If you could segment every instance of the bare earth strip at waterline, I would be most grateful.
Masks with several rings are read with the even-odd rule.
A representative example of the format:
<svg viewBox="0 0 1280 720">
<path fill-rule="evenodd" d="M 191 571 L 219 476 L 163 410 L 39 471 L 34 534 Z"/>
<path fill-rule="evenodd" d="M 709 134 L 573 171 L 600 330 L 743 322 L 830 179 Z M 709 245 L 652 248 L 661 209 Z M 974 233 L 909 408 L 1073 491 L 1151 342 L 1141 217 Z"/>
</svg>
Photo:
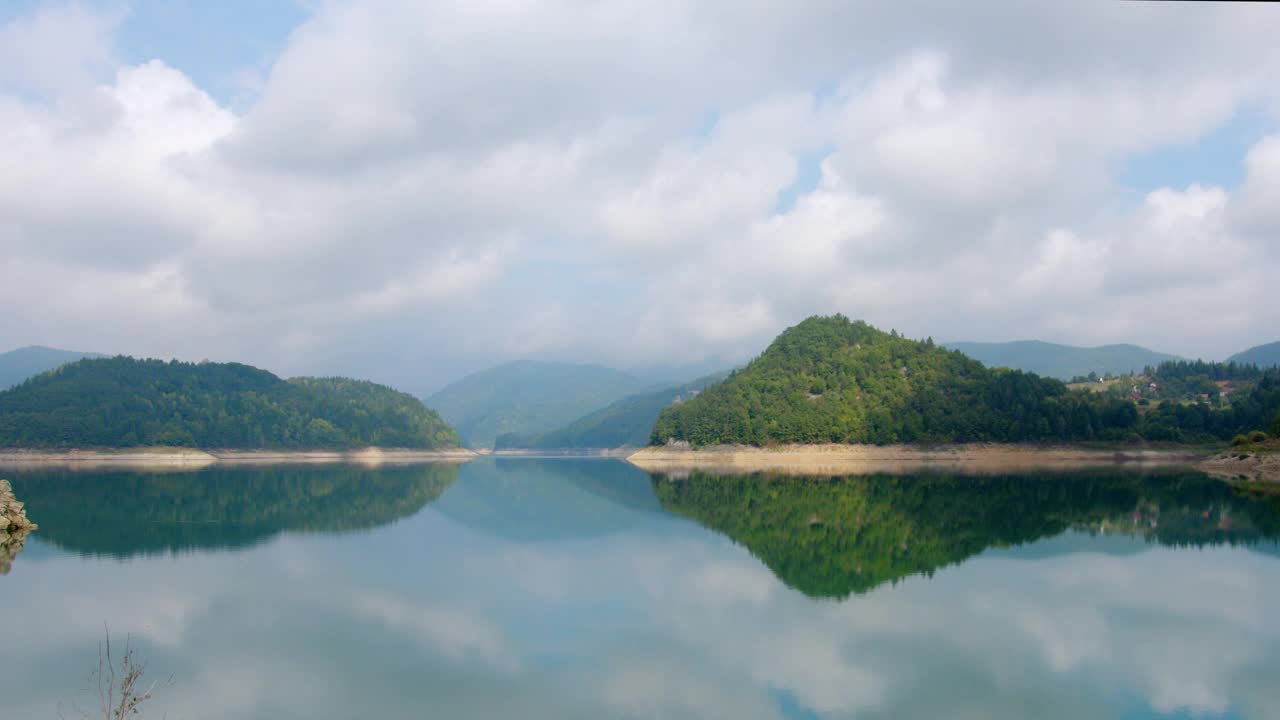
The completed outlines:
<svg viewBox="0 0 1280 720">
<path fill-rule="evenodd" d="M 98 450 L 36 451 L 11 450 L 0 452 L 0 467 L 60 467 L 89 470 L 106 467 L 161 469 L 195 469 L 217 464 L 234 464 L 255 465 L 348 463 L 374 465 L 428 462 L 467 462 L 477 455 L 467 449 L 425 450 L 386 448 L 365 448 L 350 450 L 277 451 L 271 450 L 203 450 L 187 448 L 138 448 L 123 450 Z"/>
<path fill-rule="evenodd" d="M 825 474 L 852 474 L 908 472 L 924 469 L 941 469 L 977 473 L 1000 473 L 1038 469 L 1067 469 L 1114 466 L 1147 468 L 1194 465 L 1206 458 L 1206 452 L 1192 449 L 1099 449 L 1063 446 L 1042 446 L 1003 444 L 982 444 L 935 446 L 822 444 L 818 445 L 784 445 L 764 448 L 751 446 L 714 446 L 696 449 L 664 446 L 646 448 L 628 457 L 631 463 L 649 472 L 667 472 L 684 470 L 771 471 L 800 475 Z"/>
</svg>

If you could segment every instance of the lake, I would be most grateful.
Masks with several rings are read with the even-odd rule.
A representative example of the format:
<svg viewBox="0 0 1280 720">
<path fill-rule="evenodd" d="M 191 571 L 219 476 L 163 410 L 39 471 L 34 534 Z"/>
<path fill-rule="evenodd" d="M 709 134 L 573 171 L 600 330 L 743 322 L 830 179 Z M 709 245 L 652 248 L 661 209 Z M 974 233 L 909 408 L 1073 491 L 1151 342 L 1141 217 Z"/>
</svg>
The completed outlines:
<svg viewBox="0 0 1280 720">
<path fill-rule="evenodd" d="M 5 471 L 40 527 L 0 581 L 0 713 L 6 718 L 54 718 L 97 706 L 85 689 L 106 625 L 117 648 L 130 635 L 154 679 L 165 681 L 143 716 L 176 720 L 318 718 L 1274 718 L 1280 715 L 1280 509 L 1197 473 L 1096 471 L 1068 474 L 964 477 L 933 475 L 814 478 L 710 475 L 652 476 L 616 459 L 483 459 L 459 466 L 219 468 L 181 473 Z"/>
</svg>

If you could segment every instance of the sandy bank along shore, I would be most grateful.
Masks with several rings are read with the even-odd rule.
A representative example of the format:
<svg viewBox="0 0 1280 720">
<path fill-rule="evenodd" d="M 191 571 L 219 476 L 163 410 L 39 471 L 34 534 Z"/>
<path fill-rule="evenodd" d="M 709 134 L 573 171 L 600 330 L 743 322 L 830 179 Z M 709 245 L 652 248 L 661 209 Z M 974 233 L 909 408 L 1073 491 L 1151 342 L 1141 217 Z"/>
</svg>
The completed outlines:
<svg viewBox="0 0 1280 720">
<path fill-rule="evenodd" d="M 1196 464 L 1197 469 L 1228 480 L 1239 480 L 1260 481 L 1280 484 L 1280 452 L 1260 452 L 1248 450 L 1228 449 Z"/>
<path fill-rule="evenodd" d="M 62 467 L 76 469 L 94 469 L 106 467 L 159 469 L 193 469 L 216 464 L 232 464 L 255 465 L 345 463 L 369 465 L 402 464 L 425 462 L 466 462 L 475 457 L 475 453 L 467 449 L 423 450 L 396 448 L 365 448 L 347 451 L 335 450 L 282 451 L 268 450 L 203 450 L 187 448 L 132 448 L 119 450 L 103 449 L 57 451 L 27 450 L 0 450 L 0 467 Z"/>
<path fill-rule="evenodd" d="M 748 446 L 719 446 L 697 449 L 663 446 L 646 448 L 628 457 L 629 461 L 645 471 L 678 473 L 691 470 L 730 472 L 774 471 L 798 475 L 827 475 L 909 472 L 929 469 L 988 474 L 1045 469 L 1065 469 L 1124 465 L 1142 467 L 1187 466 L 1204 459 L 1206 453 L 1189 450 L 1099 449 L 1065 446 L 1043 446 L 1000 444 L 979 444 L 926 447 L 902 445 L 887 446 L 825 444 L 821 445 L 788 445 L 763 448 Z"/>
</svg>

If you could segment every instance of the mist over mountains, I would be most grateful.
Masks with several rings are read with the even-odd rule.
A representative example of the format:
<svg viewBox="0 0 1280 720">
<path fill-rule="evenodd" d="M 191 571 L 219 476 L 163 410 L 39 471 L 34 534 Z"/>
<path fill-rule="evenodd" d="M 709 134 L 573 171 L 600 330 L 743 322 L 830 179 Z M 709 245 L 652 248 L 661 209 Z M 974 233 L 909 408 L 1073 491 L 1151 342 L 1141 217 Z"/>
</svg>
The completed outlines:
<svg viewBox="0 0 1280 720">
<path fill-rule="evenodd" d="M 550 431 L 645 387 L 645 381 L 630 374 L 598 365 L 528 361 L 516 361 L 468 375 L 427 398 L 425 402 L 458 430 L 464 446 L 474 448 L 492 448 L 497 437 L 509 433 L 537 433 Z"/>
</svg>

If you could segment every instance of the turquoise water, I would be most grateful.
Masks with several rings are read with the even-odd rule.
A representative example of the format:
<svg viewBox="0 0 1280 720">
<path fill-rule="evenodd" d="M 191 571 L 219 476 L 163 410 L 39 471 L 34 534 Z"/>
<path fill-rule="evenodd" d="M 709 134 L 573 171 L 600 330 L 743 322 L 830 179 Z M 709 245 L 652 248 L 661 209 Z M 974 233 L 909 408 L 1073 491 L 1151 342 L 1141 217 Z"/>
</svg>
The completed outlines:
<svg viewBox="0 0 1280 720">
<path fill-rule="evenodd" d="M 1227 486 L 1195 473 L 1117 473 L 967 478 L 936 475 L 829 478 L 651 476 L 617 460 L 481 460 L 464 465 L 371 469 L 339 467 L 210 470 L 178 474 L 6 472 L 40 528 L 0 581 L 0 705 L 4 718 L 54 718 L 97 706 L 84 689 L 106 623 L 116 644 L 128 634 L 148 661 L 148 677 L 165 681 L 143 717 L 204 718 L 1030 718 L 1275 717 L 1280 704 L 1280 512 L 1275 505 L 1238 496 Z"/>
</svg>

